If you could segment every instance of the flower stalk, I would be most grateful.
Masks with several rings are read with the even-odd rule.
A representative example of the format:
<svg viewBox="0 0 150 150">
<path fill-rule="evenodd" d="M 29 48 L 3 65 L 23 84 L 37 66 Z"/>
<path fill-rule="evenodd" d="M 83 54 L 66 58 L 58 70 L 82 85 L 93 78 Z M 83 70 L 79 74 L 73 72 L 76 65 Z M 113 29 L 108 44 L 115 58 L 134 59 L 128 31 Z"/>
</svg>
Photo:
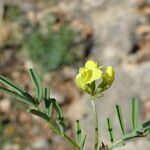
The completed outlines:
<svg viewBox="0 0 150 150">
<path fill-rule="evenodd" d="M 95 135 L 95 139 L 94 150 L 98 150 L 99 142 L 99 134 L 98 121 L 98 116 L 96 106 L 95 99 L 92 99 L 91 103 L 92 103 L 93 112 L 94 122 L 94 127 Z"/>
</svg>

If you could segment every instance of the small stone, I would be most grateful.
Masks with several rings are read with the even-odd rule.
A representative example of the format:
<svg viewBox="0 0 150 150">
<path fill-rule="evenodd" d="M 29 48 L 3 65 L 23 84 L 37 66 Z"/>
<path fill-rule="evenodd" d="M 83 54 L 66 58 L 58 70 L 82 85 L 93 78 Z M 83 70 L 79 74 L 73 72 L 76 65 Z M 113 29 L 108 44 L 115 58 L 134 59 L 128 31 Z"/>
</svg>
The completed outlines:
<svg viewBox="0 0 150 150">
<path fill-rule="evenodd" d="M 75 77 L 76 73 L 76 71 L 73 67 L 65 66 L 63 69 L 63 79 L 71 79 Z"/>
<path fill-rule="evenodd" d="M 143 105 L 144 109 L 144 112 L 146 120 L 150 119 L 150 99 L 146 101 L 145 101 Z"/>
<path fill-rule="evenodd" d="M 134 141 L 130 142 L 129 142 L 124 146 L 120 148 L 115 149 L 118 150 L 138 150 L 136 149 L 141 150 L 149 150 L 150 149 L 150 145 L 148 140 L 144 139 L 139 138 L 141 139 L 137 140 Z"/>
<path fill-rule="evenodd" d="M 74 100 L 68 108 L 66 115 L 65 113 L 66 117 L 67 118 L 73 122 L 76 120 L 79 120 L 83 118 L 87 115 L 88 108 L 87 107 L 84 103 L 83 101 L 79 100 L 75 99 L 77 100 Z"/>
<path fill-rule="evenodd" d="M 49 149 L 49 145 L 47 141 L 43 139 L 39 139 L 35 141 L 32 143 L 32 148 L 38 150 L 42 150 L 40 149 L 45 150 Z"/>
<path fill-rule="evenodd" d="M 11 104 L 10 100 L 6 99 L 4 99 L 0 101 L 0 112 L 4 113 L 8 113 L 10 109 Z"/>
<path fill-rule="evenodd" d="M 21 147 L 17 144 L 7 144 L 4 146 L 4 150 L 19 150 L 20 148 Z"/>
<path fill-rule="evenodd" d="M 5 25 L 0 25 L 0 36 L 1 34 L 0 39 L 0 47 L 6 46 L 5 45 L 9 39 L 10 38 L 10 34 L 11 34 L 9 26 Z"/>
</svg>

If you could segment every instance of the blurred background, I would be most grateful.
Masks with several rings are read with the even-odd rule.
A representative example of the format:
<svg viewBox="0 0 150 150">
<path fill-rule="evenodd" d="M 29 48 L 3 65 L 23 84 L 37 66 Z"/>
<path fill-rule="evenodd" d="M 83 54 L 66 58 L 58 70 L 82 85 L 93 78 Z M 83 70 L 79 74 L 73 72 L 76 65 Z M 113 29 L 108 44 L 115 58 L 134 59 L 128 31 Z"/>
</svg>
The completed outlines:
<svg viewBox="0 0 150 150">
<path fill-rule="evenodd" d="M 116 115 L 114 109 L 116 104 L 120 104 L 124 113 L 126 128 L 127 132 L 131 130 L 130 116 L 131 102 L 131 97 L 136 97 L 140 99 L 140 122 L 150 119 L 150 0 L 56 0 L 0 0 L 0 74 L 5 76 L 22 85 L 33 94 L 34 89 L 27 72 L 28 68 L 35 67 L 40 74 L 46 86 L 50 87 L 51 96 L 56 98 L 63 109 L 67 123 L 67 134 L 73 136 L 74 123 L 76 119 L 81 120 L 82 125 L 87 135 L 87 141 L 85 146 L 85 150 L 91 150 L 93 141 L 91 105 L 90 106 L 89 96 L 81 92 L 76 86 L 74 82 L 74 78 L 78 72 L 78 68 L 82 66 L 86 60 L 90 59 L 94 60 L 103 65 L 113 65 L 116 73 L 116 78 L 112 87 L 104 93 L 104 97 L 97 101 L 97 104 L 99 116 L 100 136 L 104 143 L 108 143 L 108 136 L 106 122 L 106 117 L 112 117 L 114 122 L 114 127 L 116 139 L 120 137 L 119 125 L 116 119 Z M 52 132 L 44 121 L 30 114 L 25 111 L 27 107 L 23 104 L 0 92 L 0 150 L 71 150 L 71 146 Z M 150 150 L 149 137 L 141 139 L 137 139 L 129 143 L 124 147 L 118 149 L 120 150 Z"/>
</svg>

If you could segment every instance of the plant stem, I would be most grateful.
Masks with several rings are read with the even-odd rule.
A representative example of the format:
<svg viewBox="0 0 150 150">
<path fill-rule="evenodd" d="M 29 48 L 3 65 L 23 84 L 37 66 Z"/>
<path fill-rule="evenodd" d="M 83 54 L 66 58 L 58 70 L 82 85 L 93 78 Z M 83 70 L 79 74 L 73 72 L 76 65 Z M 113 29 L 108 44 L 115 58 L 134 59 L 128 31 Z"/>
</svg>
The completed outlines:
<svg viewBox="0 0 150 150">
<path fill-rule="evenodd" d="M 51 129 L 56 133 L 61 136 L 69 143 L 77 150 L 81 150 L 81 148 L 74 142 L 76 141 L 74 141 L 64 133 L 65 134 L 61 134 L 61 132 L 52 124 L 54 123 L 49 122 L 48 124 Z"/>
<path fill-rule="evenodd" d="M 47 121 L 48 125 L 53 131 L 54 132 L 60 136 L 62 137 L 76 149 L 74 150 L 82 150 L 78 144 L 68 136 L 64 133 L 62 134 L 56 126 L 55 128 L 55 124 L 51 121 Z M 40 111 L 40 108 L 37 106 L 35 106 L 35 109 Z"/>
<path fill-rule="evenodd" d="M 125 144 L 125 141 L 127 141 L 134 138 L 144 137 L 147 135 L 137 135 L 137 133 L 133 131 L 134 132 L 129 133 L 124 136 L 119 140 L 114 143 L 110 146 L 110 149 L 112 149 L 116 147 L 119 147 L 119 144 L 121 146 Z"/>
<path fill-rule="evenodd" d="M 93 114 L 94 118 L 95 132 L 95 139 L 94 150 L 98 150 L 99 134 L 98 123 L 98 118 L 96 106 L 95 101 L 93 98 L 92 100 L 91 103 L 92 101 Z"/>
</svg>

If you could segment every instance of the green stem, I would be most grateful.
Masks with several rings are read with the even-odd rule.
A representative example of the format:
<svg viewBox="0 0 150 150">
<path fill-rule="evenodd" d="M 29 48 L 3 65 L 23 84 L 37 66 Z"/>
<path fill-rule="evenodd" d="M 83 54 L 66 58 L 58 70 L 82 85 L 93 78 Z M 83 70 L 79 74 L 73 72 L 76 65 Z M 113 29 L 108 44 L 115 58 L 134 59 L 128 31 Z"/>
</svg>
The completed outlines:
<svg viewBox="0 0 150 150">
<path fill-rule="evenodd" d="M 61 136 L 69 143 L 77 150 L 81 150 L 81 148 L 69 137 L 64 133 L 65 134 L 61 134 L 61 133 L 53 124 L 49 122 L 48 124 L 51 129 L 57 134 L 60 136 Z"/>
<path fill-rule="evenodd" d="M 133 130 L 133 132 L 129 133 L 122 137 L 122 138 L 111 145 L 110 148 L 111 149 L 121 146 L 123 146 L 121 144 L 125 145 L 124 144 L 126 143 L 124 142 L 134 138 L 144 137 L 147 135 L 137 135 L 136 131 L 135 134 Z M 133 135 L 133 133 L 134 133 L 134 134 Z"/>
<path fill-rule="evenodd" d="M 55 124 L 52 122 L 50 121 L 49 120 L 48 125 L 53 131 L 54 132 L 60 136 L 62 137 L 76 149 L 74 150 L 82 150 L 79 145 L 64 133 L 63 135 L 56 126 L 55 128 Z M 36 109 L 40 111 L 40 108 L 37 106 L 35 106 L 35 110 Z"/>
<path fill-rule="evenodd" d="M 95 101 L 93 98 L 92 100 L 91 103 L 92 101 L 93 114 L 94 118 L 95 132 L 95 139 L 94 150 L 98 150 L 98 147 L 99 143 L 98 145 L 99 139 L 99 135 L 98 122 L 98 118 L 96 106 Z"/>
</svg>

